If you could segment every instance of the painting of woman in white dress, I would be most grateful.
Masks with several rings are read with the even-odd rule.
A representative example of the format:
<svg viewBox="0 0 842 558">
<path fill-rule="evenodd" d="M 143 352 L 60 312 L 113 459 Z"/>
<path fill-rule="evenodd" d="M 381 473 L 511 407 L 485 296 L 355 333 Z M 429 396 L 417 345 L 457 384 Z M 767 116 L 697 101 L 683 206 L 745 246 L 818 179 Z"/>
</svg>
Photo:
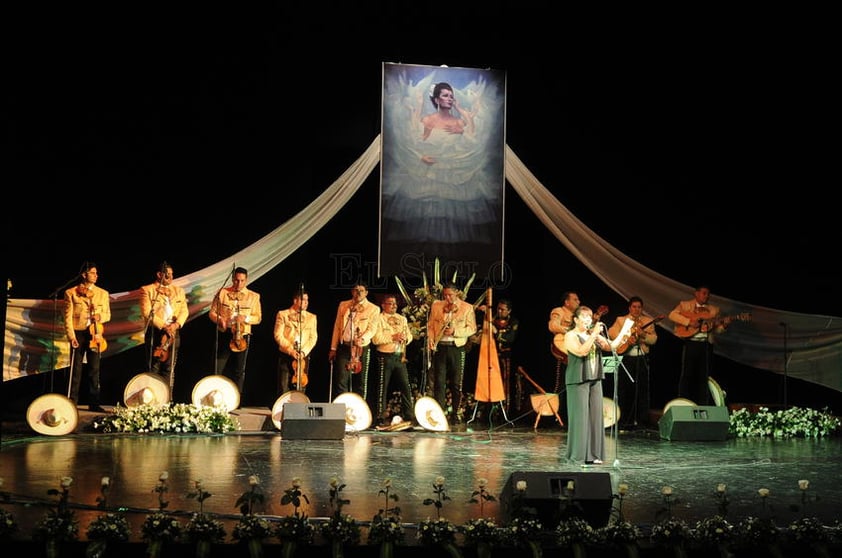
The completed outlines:
<svg viewBox="0 0 842 558">
<path fill-rule="evenodd" d="M 392 64 L 384 64 L 384 84 L 381 175 L 380 275 L 401 273 L 401 261 L 408 254 L 424 254 L 430 259 L 435 257 L 470 268 L 481 276 L 503 259 L 503 246 L 505 114 L 505 75 L 502 71 Z"/>
</svg>

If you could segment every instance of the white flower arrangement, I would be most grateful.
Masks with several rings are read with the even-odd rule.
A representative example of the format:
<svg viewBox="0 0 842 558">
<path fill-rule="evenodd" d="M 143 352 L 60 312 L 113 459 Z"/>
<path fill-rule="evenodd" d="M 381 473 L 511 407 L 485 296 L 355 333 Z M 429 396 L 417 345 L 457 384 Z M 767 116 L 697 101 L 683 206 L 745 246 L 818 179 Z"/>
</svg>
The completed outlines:
<svg viewBox="0 0 842 558">
<path fill-rule="evenodd" d="M 770 436 L 776 438 L 791 438 L 795 437 L 816 438 L 826 437 L 836 432 L 842 426 L 842 422 L 827 409 L 820 411 L 808 408 L 794 407 L 773 412 L 766 407 L 762 407 L 755 413 L 744 407 L 731 413 L 729 421 L 729 433 L 736 437 Z"/>
<path fill-rule="evenodd" d="M 238 430 L 239 426 L 235 419 L 223 408 L 180 403 L 171 403 L 163 405 L 147 404 L 130 407 L 117 406 L 111 414 L 93 422 L 94 429 L 107 433 L 120 432 L 147 433 L 223 433 Z"/>
</svg>

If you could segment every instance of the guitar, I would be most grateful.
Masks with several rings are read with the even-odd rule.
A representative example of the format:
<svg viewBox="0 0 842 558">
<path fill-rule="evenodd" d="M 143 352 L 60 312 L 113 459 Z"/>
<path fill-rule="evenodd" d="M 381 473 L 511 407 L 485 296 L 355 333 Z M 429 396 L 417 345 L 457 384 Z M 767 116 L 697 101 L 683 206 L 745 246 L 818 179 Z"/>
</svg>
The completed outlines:
<svg viewBox="0 0 842 558">
<path fill-rule="evenodd" d="M 568 357 L 567 352 L 564 346 L 564 339 L 565 333 L 555 333 L 551 346 L 551 352 L 554 357 L 566 365 L 568 361 Z M 593 323 L 598 322 L 602 316 L 608 313 L 609 309 L 607 305 L 600 305 L 597 309 L 593 316 Z"/>
<path fill-rule="evenodd" d="M 665 315 L 660 315 L 646 322 L 641 326 L 633 325 L 632 332 L 628 338 L 619 345 L 615 351 L 619 354 L 623 354 L 632 346 L 637 344 L 640 336 L 648 326 L 659 322 L 665 318 Z"/>
<path fill-rule="evenodd" d="M 751 313 L 746 312 L 738 314 L 723 316 L 718 316 L 711 319 L 699 319 L 686 326 L 676 324 L 674 331 L 677 336 L 681 338 L 688 338 L 700 332 L 709 332 L 730 321 L 740 321 L 745 322 L 751 320 Z"/>
</svg>

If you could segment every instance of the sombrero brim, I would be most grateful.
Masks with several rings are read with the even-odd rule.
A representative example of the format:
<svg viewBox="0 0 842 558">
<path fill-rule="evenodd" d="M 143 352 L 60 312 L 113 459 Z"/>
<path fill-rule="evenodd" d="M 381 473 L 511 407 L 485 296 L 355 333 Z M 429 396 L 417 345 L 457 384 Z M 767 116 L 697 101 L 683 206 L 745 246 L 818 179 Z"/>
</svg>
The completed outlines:
<svg viewBox="0 0 842 558">
<path fill-rule="evenodd" d="M 428 396 L 420 397 L 416 402 L 414 407 L 416 422 L 426 430 L 439 432 L 449 431 L 450 427 L 446 417 L 441 407 L 435 399 Z"/>
<path fill-rule="evenodd" d="M 676 398 L 669 401 L 664 407 L 661 414 L 665 415 L 669 409 L 671 407 L 675 405 L 684 406 L 696 406 L 696 403 L 691 400 L 684 398 Z"/>
<path fill-rule="evenodd" d="M 240 403 L 240 396 L 239 391 L 235 383 L 227 377 L 222 375 L 211 375 L 203 378 L 195 385 L 192 394 L 192 402 L 195 406 L 202 407 L 223 407 L 229 411 L 232 411 L 238 408 Z"/>
<path fill-rule="evenodd" d="M 286 392 L 279 397 L 274 404 L 272 410 L 272 420 L 276 428 L 280 431 L 283 419 L 283 407 L 286 402 L 301 403 L 310 403 L 310 400 L 305 393 L 297 390 L 292 390 Z"/>
<path fill-rule="evenodd" d="M 621 415 L 621 409 L 619 405 L 614 403 L 613 399 L 604 396 L 603 401 L 603 413 L 604 427 L 608 428 L 619 422 Z"/>
<path fill-rule="evenodd" d="M 129 381 L 124 390 L 124 402 L 127 407 L 134 407 L 145 404 L 158 405 L 166 405 L 170 400 L 170 392 L 169 387 L 162 376 L 154 373 L 142 373 L 135 376 Z"/>
<path fill-rule="evenodd" d="M 72 400 L 60 394 L 45 394 L 35 399 L 29 406 L 27 412 L 27 422 L 32 429 L 41 434 L 53 436 L 60 436 L 68 434 L 74 431 L 78 425 L 78 410 Z"/>
<path fill-rule="evenodd" d="M 372 423 L 372 415 L 369 406 L 361 396 L 352 392 L 345 392 L 334 398 L 333 403 L 344 403 L 346 407 L 345 416 L 345 432 L 351 432 L 360 431 L 368 429 Z"/>
<path fill-rule="evenodd" d="M 708 385 L 714 405 L 717 406 L 725 406 L 726 393 L 721 387 L 715 379 L 708 377 Z"/>
</svg>

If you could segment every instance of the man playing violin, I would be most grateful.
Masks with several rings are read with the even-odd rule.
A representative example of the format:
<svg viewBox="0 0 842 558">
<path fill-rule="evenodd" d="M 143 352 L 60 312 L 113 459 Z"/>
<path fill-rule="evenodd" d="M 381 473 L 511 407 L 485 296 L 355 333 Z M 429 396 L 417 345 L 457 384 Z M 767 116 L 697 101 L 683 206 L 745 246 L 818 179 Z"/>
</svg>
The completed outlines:
<svg viewBox="0 0 842 558">
<path fill-rule="evenodd" d="M 156 281 L 141 287 L 140 307 L 142 316 L 146 324 L 145 340 L 148 371 L 158 374 L 164 369 L 169 382 L 171 397 L 174 386 L 174 373 L 177 353 L 180 346 L 180 330 L 189 318 L 189 309 L 186 294 L 183 288 L 173 283 L 174 274 L 172 265 L 164 261 L 156 273 Z"/>
<path fill-rule="evenodd" d="M 226 374 L 234 380 L 240 393 L 243 393 L 247 356 L 252 333 L 252 327 L 260 323 L 262 318 L 260 294 L 247 288 L 248 271 L 242 267 L 235 267 L 232 276 L 232 285 L 221 289 L 213 299 L 209 312 L 209 319 L 217 325 L 219 336 L 216 363 L 216 374 Z M 233 374 L 225 369 L 230 360 L 234 362 Z"/>
<path fill-rule="evenodd" d="M 451 424 L 461 422 L 463 417 L 462 402 L 465 361 L 465 346 L 469 337 L 477 332 L 476 316 L 473 305 L 460 298 L 460 290 L 453 284 L 448 284 L 443 289 L 442 294 L 443 300 L 433 301 L 427 325 L 427 333 L 428 347 L 432 353 L 432 368 L 433 386 L 435 398 L 443 410 L 448 413 L 446 397 L 449 387 L 452 401 L 449 411 Z"/>
<path fill-rule="evenodd" d="M 361 396 L 371 408 L 376 407 L 376 401 L 369 392 L 370 342 L 377 330 L 380 307 L 367 300 L 368 288 L 363 282 L 357 282 L 351 289 L 351 298 L 340 302 L 337 310 L 328 358 L 334 365 L 333 370 L 336 380 L 333 386 L 333 396 L 352 391 Z"/>
<path fill-rule="evenodd" d="M 307 311 L 309 304 L 309 293 L 302 288 L 294 294 L 291 307 L 277 312 L 274 329 L 274 338 L 280 351 L 277 370 L 279 395 L 285 393 L 291 389 L 304 392 L 309 381 L 308 373 L 310 356 L 317 340 L 317 318 L 315 314 Z"/>
<path fill-rule="evenodd" d="M 103 325 L 111 320 L 110 297 L 108 291 L 96 286 L 98 271 L 96 264 L 91 262 L 85 262 L 81 274 L 81 281 L 77 286 L 67 289 L 64 296 L 65 306 L 65 327 L 67 338 L 71 346 L 71 361 L 69 398 L 78 405 L 84 361 L 87 360 L 89 411 L 102 411 L 100 404 L 100 368 L 101 354 L 106 348 Z"/>
<path fill-rule="evenodd" d="M 633 322 L 629 337 L 617 347 L 617 353 L 622 356 L 625 370 L 621 369 L 615 371 L 610 381 L 606 378 L 606 393 L 613 394 L 613 381 L 618 381 L 617 390 L 618 404 L 620 408 L 620 428 L 629 429 L 646 427 L 649 422 L 650 396 L 650 374 L 648 356 L 651 346 L 657 342 L 657 333 L 654 325 L 665 316 L 652 318 L 644 314 L 644 303 L 640 296 L 632 296 L 628 301 L 628 313 L 617 317 L 608 331 L 609 338 L 615 339 L 621 332 L 627 319 Z M 626 369 L 631 378 L 626 375 Z"/>
</svg>

